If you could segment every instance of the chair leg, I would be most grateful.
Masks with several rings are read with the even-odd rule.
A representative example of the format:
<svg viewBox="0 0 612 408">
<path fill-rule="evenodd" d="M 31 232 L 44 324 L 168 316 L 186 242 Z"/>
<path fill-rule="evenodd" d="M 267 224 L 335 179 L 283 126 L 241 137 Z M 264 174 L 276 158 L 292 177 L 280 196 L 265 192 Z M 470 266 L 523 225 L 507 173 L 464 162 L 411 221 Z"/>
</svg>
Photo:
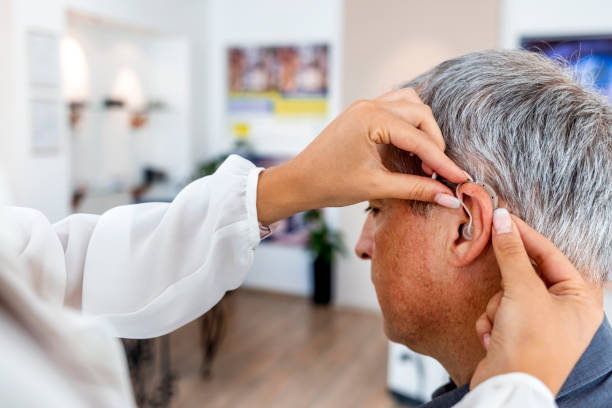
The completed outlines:
<svg viewBox="0 0 612 408">
<path fill-rule="evenodd" d="M 221 341 L 225 331 L 225 314 L 223 300 L 212 309 L 201 318 L 201 343 L 202 355 L 203 357 L 200 372 L 202 378 L 207 379 L 211 377 L 212 373 L 212 365 L 215 358 Z"/>
</svg>

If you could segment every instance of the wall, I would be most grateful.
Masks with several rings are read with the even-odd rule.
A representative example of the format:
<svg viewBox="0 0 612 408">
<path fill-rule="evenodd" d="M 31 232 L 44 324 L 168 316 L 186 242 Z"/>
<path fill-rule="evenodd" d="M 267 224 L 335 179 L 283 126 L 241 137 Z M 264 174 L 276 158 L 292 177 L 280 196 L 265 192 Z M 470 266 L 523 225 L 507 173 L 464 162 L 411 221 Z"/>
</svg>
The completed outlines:
<svg viewBox="0 0 612 408">
<path fill-rule="evenodd" d="M 442 1 L 424 2 L 413 0 L 385 0 L 374 2 L 367 0 L 345 0 L 344 51 L 342 76 L 342 105 L 347 106 L 354 100 L 374 97 L 387 91 L 446 59 L 480 49 L 495 48 L 498 43 L 499 2 L 490 0 Z M 369 272 L 369 263 L 361 261 L 352 254 L 338 261 L 336 291 L 339 304 L 378 309 L 377 303 Z M 363 220 L 365 203 L 339 210 L 339 223 L 348 245 L 352 249 L 358 238 Z"/>
<path fill-rule="evenodd" d="M 209 5 L 209 0 L 178 0 L 174 1 L 160 0 L 107 0 L 103 1 L 89 0 L 63 0 L 67 9 L 132 26 L 147 28 L 162 33 L 179 35 L 189 40 L 191 59 L 190 65 L 191 77 L 191 105 L 192 159 L 196 160 L 206 158 L 208 154 L 207 129 L 208 96 L 206 79 L 208 71 L 208 60 L 207 16 Z"/>
<path fill-rule="evenodd" d="M 14 68 L 12 62 L 14 59 L 13 18 L 12 0 L 0 0 L 0 50 L 3 56 L 0 60 L 0 123 L 2 123 L 2 131 L 0 131 L 0 172 L 4 173 L 0 182 L 1 184 L 6 178 L 6 174 L 12 165 L 11 161 L 13 145 L 10 140 L 13 133 L 14 129 L 15 105 L 13 100 L 15 80 L 14 79 Z M 6 199 L 4 193 L 0 192 L 1 199 Z M 6 187 L 0 184 L 1 189 Z"/>
<path fill-rule="evenodd" d="M 66 128 L 61 153 L 55 157 L 32 158 L 28 149 L 27 127 L 30 119 L 26 116 L 28 96 L 23 68 L 26 63 L 24 40 L 26 31 L 32 27 L 40 27 L 60 35 L 66 30 L 66 13 L 72 12 L 143 29 L 186 36 L 192 43 L 192 112 L 193 158 L 197 160 L 224 149 L 225 124 L 225 47 L 229 44 L 328 42 L 332 48 L 330 88 L 330 117 L 339 114 L 340 98 L 339 77 L 341 68 L 342 4 L 341 0 L 288 4 L 280 0 L 266 0 L 255 3 L 244 0 L 223 1 L 217 0 L 185 0 L 170 2 L 163 0 L 108 0 L 103 2 L 94 0 L 4 0 L 5 4 L 14 7 L 12 16 L 15 38 L 11 43 L 16 52 L 10 65 L 15 72 L 11 100 L 16 102 L 16 114 L 5 124 L 4 129 L 14 128 L 11 134 L 11 142 L 2 146 L 15 159 L 9 175 L 13 182 L 17 204 L 38 208 L 54 221 L 69 213 L 70 179 L 70 143 Z M 309 259 L 304 250 L 296 248 L 262 248 L 250 283 L 269 288 L 304 294 L 309 293 Z M 314 129 L 294 146 L 294 154 L 322 129 Z M 269 264 L 269 259 L 284 259 L 274 270 L 268 270 L 261 262 Z M 259 281 L 257 270 L 267 277 Z M 277 279 L 278 275 L 287 279 Z"/>
<path fill-rule="evenodd" d="M 524 0 L 503 0 L 502 5 L 501 36 L 501 45 L 505 48 L 515 48 L 519 46 L 521 36 L 543 35 L 547 36 L 591 34 L 612 34 L 612 2 L 605 0 L 584 0 L 580 1 L 568 0 L 540 0 L 536 1 Z"/>
<path fill-rule="evenodd" d="M 231 146 L 231 141 L 228 137 L 226 107 L 226 48 L 231 45 L 262 45 L 328 43 L 331 47 L 330 100 L 329 119 L 339 113 L 340 101 L 339 84 L 340 80 L 342 4 L 341 0 L 315 0 L 307 2 L 289 2 L 281 0 L 265 0 L 254 2 L 247 0 L 210 0 L 207 16 L 209 47 L 208 60 L 211 64 L 208 84 L 210 112 L 208 118 L 209 151 L 213 153 L 225 151 Z M 294 143 L 288 153 L 298 153 L 321 129 L 312 129 L 307 136 Z M 288 134 L 287 138 L 295 138 L 294 134 Z"/>
<path fill-rule="evenodd" d="M 99 194 L 106 190 L 114 190 L 121 185 L 127 187 L 141 183 L 143 166 L 152 166 L 165 172 L 173 184 L 184 183 L 193 171 L 191 152 L 190 97 L 189 52 L 188 42 L 179 36 L 144 32 L 112 23 L 94 21 L 90 18 L 72 14 L 68 17 L 67 34 L 83 51 L 84 69 L 87 73 L 89 94 L 84 97 L 88 103 L 77 126 L 71 133 L 73 148 L 72 172 L 74 185 L 85 185 Z M 145 104 L 150 101 L 161 101 L 165 107 L 148 113 L 148 125 L 136 130 L 129 127 L 129 113 L 124 110 L 110 110 L 102 108 L 102 101 L 116 91 L 119 73 L 133 72 L 140 85 L 135 87 L 142 92 L 132 103 Z M 77 73 L 69 71 L 65 74 L 67 84 Z M 127 107 L 131 109 L 142 109 L 142 106 Z"/>
<path fill-rule="evenodd" d="M 8 177 L 16 204 L 41 209 L 52 221 L 67 215 L 69 207 L 69 175 L 70 147 L 65 125 L 61 130 L 59 149 L 58 154 L 44 153 L 33 153 L 30 141 L 30 102 L 32 98 L 50 97 L 62 100 L 59 91 L 33 92 L 28 79 L 27 34 L 31 29 L 59 36 L 63 32 L 64 22 L 64 14 L 54 1 L 42 2 L 30 0 L 12 1 L 12 45 L 13 51 L 7 61 L 12 67 L 14 74 L 12 78 L 14 82 L 8 93 L 14 105 L 13 114 L 3 126 L 3 131 L 7 140 L 3 141 L 2 147 L 10 150 L 11 158 L 9 162 Z M 60 113 L 64 118 L 66 113 L 63 105 Z"/>
<path fill-rule="evenodd" d="M 209 139 L 208 149 L 211 154 L 227 151 L 231 146 L 231 140 L 228 136 L 226 109 L 226 48 L 231 45 L 260 45 L 299 44 L 318 42 L 327 43 L 331 46 L 329 119 L 337 115 L 340 107 L 340 85 L 342 4 L 341 0 L 314 0 L 306 2 L 289 2 L 281 0 L 262 0 L 255 2 L 247 0 L 210 0 L 207 16 L 209 47 L 208 59 L 211 63 L 208 80 L 209 109 L 207 132 Z M 303 295 L 310 294 L 310 259 L 306 251 L 300 248 L 261 245 L 258 250 L 254 265 L 247 278 L 246 286 Z M 287 138 L 294 139 L 284 153 L 295 155 L 321 131 L 325 123 L 298 134 L 291 130 L 293 121 L 286 124 Z"/>
<path fill-rule="evenodd" d="M 204 126 L 207 98 L 205 86 L 206 68 L 205 54 L 206 32 L 203 23 L 208 5 L 206 0 L 181 0 L 179 4 L 162 0 L 135 0 L 131 1 L 111 0 L 104 1 L 84 0 L 1 0 L 2 16 L 7 20 L 0 30 L 10 30 L 9 35 L 0 39 L 3 50 L 7 50 L 2 58 L 5 68 L 13 71 L 0 81 L 2 96 L 10 99 L 9 106 L 3 110 L 7 120 L 3 122 L 1 135 L 2 149 L 0 156 L 4 162 L 15 204 L 39 209 L 53 221 L 66 216 L 69 212 L 70 182 L 70 141 L 67 128 L 62 129 L 61 148 L 57 154 L 32 154 L 30 143 L 29 101 L 32 97 L 27 82 L 27 59 L 26 34 L 29 30 L 36 29 L 62 36 L 66 27 L 66 16 L 68 11 L 75 11 L 146 28 L 185 35 L 191 40 L 195 51 L 191 64 L 194 79 L 191 99 L 194 111 L 200 113 L 192 116 L 193 157 L 205 157 L 206 142 Z M 63 124 L 67 113 L 64 107 L 61 112 Z"/>
</svg>

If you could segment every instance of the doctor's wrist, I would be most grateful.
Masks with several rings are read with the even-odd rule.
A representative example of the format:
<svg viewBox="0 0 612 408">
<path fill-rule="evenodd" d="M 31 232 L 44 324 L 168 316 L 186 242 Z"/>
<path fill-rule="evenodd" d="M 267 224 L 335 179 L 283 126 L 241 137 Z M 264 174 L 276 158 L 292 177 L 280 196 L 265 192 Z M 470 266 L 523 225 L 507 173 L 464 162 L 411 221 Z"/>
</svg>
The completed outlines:
<svg viewBox="0 0 612 408">
<path fill-rule="evenodd" d="M 300 189 L 300 177 L 296 174 L 287 162 L 278 166 L 271 167 L 262 171 L 259 176 L 257 188 L 257 198 L 256 203 L 257 209 L 258 221 L 265 225 L 269 225 L 302 211 L 309 209 L 304 199 L 306 193 Z"/>
</svg>

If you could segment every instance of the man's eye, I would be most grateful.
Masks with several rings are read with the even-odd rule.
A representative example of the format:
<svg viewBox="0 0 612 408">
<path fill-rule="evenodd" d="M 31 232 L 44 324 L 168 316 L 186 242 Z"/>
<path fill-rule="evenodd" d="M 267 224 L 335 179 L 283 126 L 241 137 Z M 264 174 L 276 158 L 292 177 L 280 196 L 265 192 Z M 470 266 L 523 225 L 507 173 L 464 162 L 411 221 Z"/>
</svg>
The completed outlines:
<svg viewBox="0 0 612 408">
<path fill-rule="evenodd" d="M 377 208 L 370 206 L 368 206 L 365 211 L 367 212 L 365 213 L 372 213 L 373 216 L 376 216 L 380 210 Z"/>
</svg>

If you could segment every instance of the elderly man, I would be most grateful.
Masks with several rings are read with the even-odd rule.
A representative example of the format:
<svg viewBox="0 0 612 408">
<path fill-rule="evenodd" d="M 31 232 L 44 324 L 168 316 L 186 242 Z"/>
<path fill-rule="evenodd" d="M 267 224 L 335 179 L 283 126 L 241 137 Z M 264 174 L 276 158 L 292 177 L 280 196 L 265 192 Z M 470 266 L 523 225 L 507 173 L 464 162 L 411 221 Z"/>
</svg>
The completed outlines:
<svg viewBox="0 0 612 408">
<path fill-rule="evenodd" d="M 600 95 L 582 88 L 557 64 L 535 54 L 523 51 L 486 51 L 466 55 L 443 63 L 408 83 L 432 109 L 444 136 L 449 157 L 470 173 L 477 182 L 486 183 L 499 198 L 498 206 L 508 208 L 551 240 L 565 253 L 592 285 L 593 296 L 602 297 L 602 287 L 612 266 L 612 109 Z M 356 249 L 358 256 L 372 261 L 372 278 L 385 321 L 385 332 L 390 339 L 404 344 L 416 351 L 436 358 L 450 374 L 452 381 L 438 390 L 427 407 L 450 407 L 468 393 L 470 377 L 485 353 L 473 327 L 491 296 L 500 289 L 500 276 L 490 242 L 494 205 L 488 191 L 475 182 L 459 185 L 458 192 L 472 219 L 471 234 L 463 234 L 471 220 L 464 208 L 448 209 L 410 201 L 394 200 L 371 201 L 368 216 Z M 606 318 L 557 397 L 559 407 L 610 407 L 612 403 L 612 330 Z M 408 173 L 424 174 L 418 159 L 390 147 L 381 153 L 388 168 Z"/>
</svg>

